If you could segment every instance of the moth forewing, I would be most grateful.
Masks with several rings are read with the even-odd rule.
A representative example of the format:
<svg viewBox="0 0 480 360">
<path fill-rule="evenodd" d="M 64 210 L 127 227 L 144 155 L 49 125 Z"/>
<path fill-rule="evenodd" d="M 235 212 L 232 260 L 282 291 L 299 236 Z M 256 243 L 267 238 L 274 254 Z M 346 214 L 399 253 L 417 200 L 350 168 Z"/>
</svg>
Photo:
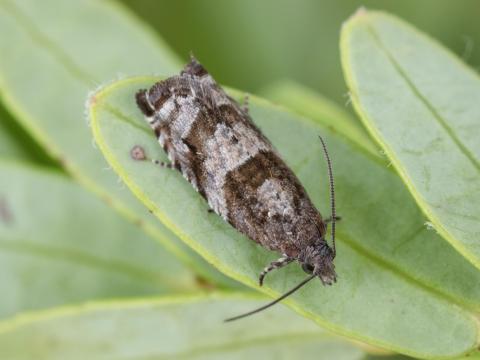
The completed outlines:
<svg viewBox="0 0 480 360">
<path fill-rule="evenodd" d="M 282 299 L 316 276 L 325 284 L 331 284 L 337 280 L 333 262 L 335 256 L 334 237 L 332 249 L 327 243 L 325 237 L 328 220 L 324 221 L 296 176 L 253 122 L 247 111 L 225 93 L 200 63 L 193 57 L 181 73 L 154 84 L 150 89 L 137 91 L 136 101 L 169 158 L 172 167 L 178 170 L 207 201 L 210 208 L 239 231 L 262 246 L 281 255 L 279 259 L 266 266 L 258 278 L 261 286 L 267 273 L 297 260 L 304 271 L 312 275 L 277 301 Z M 330 177 L 332 209 L 332 238 L 335 230 L 335 218 L 333 184 L 331 165 L 324 141 L 320 138 L 327 160 Z"/>
</svg>

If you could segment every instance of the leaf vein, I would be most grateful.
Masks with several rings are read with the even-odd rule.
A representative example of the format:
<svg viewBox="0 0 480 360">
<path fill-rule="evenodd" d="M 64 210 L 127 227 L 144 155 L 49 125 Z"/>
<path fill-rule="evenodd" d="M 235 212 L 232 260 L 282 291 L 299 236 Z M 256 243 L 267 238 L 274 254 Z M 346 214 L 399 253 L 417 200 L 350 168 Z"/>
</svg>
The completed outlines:
<svg viewBox="0 0 480 360">
<path fill-rule="evenodd" d="M 61 64 L 64 66 L 67 71 L 77 79 L 88 86 L 91 86 L 98 83 L 93 75 L 90 74 L 75 62 L 69 54 L 33 24 L 33 21 L 26 16 L 12 1 L 5 1 L 1 3 L 4 8 L 24 29 L 34 42 L 45 49 L 49 53 Z"/>
<path fill-rule="evenodd" d="M 415 85 L 406 72 L 396 60 L 392 54 L 383 43 L 378 34 L 371 25 L 367 25 L 367 29 L 372 36 L 379 49 L 383 52 L 392 65 L 414 94 L 423 104 L 447 133 L 455 144 L 468 159 L 478 172 L 480 172 L 480 162 L 476 159 L 474 155 L 461 141 L 447 122 Z"/>
<path fill-rule="evenodd" d="M 92 268 L 102 269 L 110 272 L 123 274 L 140 280 L 149 283 L 166 285 L 174 289 L 181 290 L 186 290 L 182 285 L 165 278 L 162 274 L 137 267 L 119 260 L 105 259 L 76 250 L 58 247 L 41 245 L 26 241 L 15 241 L 0 241 L 0 251 L 7 251 L 20 254 L 27 254 L 35 256 L 72 262 Z"/>
</svg>

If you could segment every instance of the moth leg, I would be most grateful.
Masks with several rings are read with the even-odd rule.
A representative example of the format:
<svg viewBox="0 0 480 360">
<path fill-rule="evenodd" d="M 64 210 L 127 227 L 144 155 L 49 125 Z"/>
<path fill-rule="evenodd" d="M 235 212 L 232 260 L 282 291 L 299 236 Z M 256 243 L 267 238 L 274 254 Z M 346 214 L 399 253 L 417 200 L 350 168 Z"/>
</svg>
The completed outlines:
<svg viewBox="0 0 480 360">
<path fill-rule="evenodd" d="M 208 211 L 206 212 L 210 213 L 214 213 L 214 210 L 210 208 L 206 210 Z"/>
<path fill-rule="evenodd" d="M 131 158 L 134 160 L 139 161 L 143 161 L 148 160 L 152 162 L 153 164 L 161 166 L 166 168 L 173 169 L 174 167 L 172 163 L 169 163 L 161 161 L 155 159 L 151 159 L 147 156 L 145 151 L 144 148 L 138 145 L 135 145 L 130 151 Z"/>
<path fill-rule="evenodd" d="M 276 260 L 272 262 L 266 267 L 264 269 L 260 274 L 259 279 L 259 285 L 262 287 L 265 276 L 270 272 L 276 269 L 278 269 L 287 265 L 292 262 L 295 258 L 290 257 L 285 254 L 283 254 L 283 256 L 277 260 Z"/>
<path fill-rule="evenodd" d="M 250 95 L 246 94 L 244 96 L 243 102 L 241 106 L 241 110 L 247 114 L 249 113 L 249 96 Z"/>
<path fill-rule="evenodd" d="M 174 169 L 174 167 L 172 163 L 169 163 L 161 161 L 154 159 L 150 160 L 156 165 L 160 165 L 158 166 L 170 169 Z"/>
</svg>

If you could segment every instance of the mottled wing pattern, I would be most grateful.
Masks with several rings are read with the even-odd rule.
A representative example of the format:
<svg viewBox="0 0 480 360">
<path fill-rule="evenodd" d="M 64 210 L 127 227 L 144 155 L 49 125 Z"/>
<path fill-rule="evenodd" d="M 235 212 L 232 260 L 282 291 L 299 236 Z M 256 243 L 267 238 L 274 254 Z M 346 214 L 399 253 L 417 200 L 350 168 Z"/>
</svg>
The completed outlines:
<svg viewBox="0 0 480 360">
<path fill-rule="evenodd" d="M 212 209 L 248 237 L 268 248 L 295 258 L 303 247 L 311 245 L 325 233 L 324 223 L 297 178 L 279 156 L 270 143 L 236 102 L 228 96 L 199 63 L 192 59 L 181 74 L 155 84 L 148 92 L 142 91 L 137 94 L 137 101 L 172 163 L 207 201 Z"/>
</svg>

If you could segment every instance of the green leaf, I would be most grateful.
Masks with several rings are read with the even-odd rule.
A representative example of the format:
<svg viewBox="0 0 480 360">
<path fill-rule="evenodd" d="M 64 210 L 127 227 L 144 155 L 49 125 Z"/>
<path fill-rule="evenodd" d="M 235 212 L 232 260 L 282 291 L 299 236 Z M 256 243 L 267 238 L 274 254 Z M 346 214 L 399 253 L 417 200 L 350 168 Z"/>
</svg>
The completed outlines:
<svg viewBox="0 0 480 360">
<path fill-rule="evenodd" d="M 31 359 L 125 359 L 244 359 L 249 356 L 258 359 L 318 359 L 359 360 L 364 358 L 365 353 L 356 347 L 323 331 L 312 322 L 297 316 L 280 306 L 267 313 L 261 314 L 254 320 L 225 324 L 222 320 L 232 314 L 260 305 L 263 301 L 238 295 L 215 294 L 208 297 L 145 299 L 87 304 L 75 307 L 68 307 L 24 315 L 0 324 L 0 354 L 3 359 Z"/>
<path fill-rule="evenodd" d="M 324 125 L 345 136 L 373 155 L 380 157 L 380 153 L 377 147 L 371 140 L 362 125 L 350 114 L 332 101 L 320 95 L 314 91 L 298 83 L 291 81 L 285 80 L 270 85 L 262 90 L 261 93 L 266 98 L 283 105 L 303 116 L 319 121 Z"/>
<path fill-rule="evenodd" d="M 104 199 L 134 222 L 144 222 L 143 230 L 160 241 L 168 249 L 203 275 L 223 284 L 233 286 L 232 282 L 222 276 L 212 269 L 150 215 L 146 209 L 125 189 L 118 185 L 117 178 L 113 172 L 106 170 L 107 164 L 92 143 L 91 135 L 83 115 L 86 94 L 100 84 L 122 74 L 151 73 L 170 73 L 178 68 L 178 61 L 165 44 L 128 13 L 113 2 L 91 0 L 67 2 L 52 0 L 39 2 L 35 0 L 13 1 L 5 0 L 0 2 L 0 34 L 9 34 L 0 38 L 0 89 L 9 110 L 52 156 L 60 161 L 74 177 Z"/>
<path fill-rule="evenodd" d="M 480 308 L 480 288 L 471 285 L 480 282 L 480 272 L 424 225 L 422 215 L 400 180 L 379 158 L 358 150 L 358 145 L 332 133 L 322 126 L 253 97 L 249 106 L 252 116 L 302 181 L 315 203 L 324 215 L 328 216 L 328 190 L 318 133 L 325 137 L 333 160 L 337 191 L 338 213 L 344 218 L 338 227 L 338 253 L 336 264 L 339 281 L 335 286 L 324 288 L 318 280 L 301 289 L 285 302 L 297 311 L 335 332 L 395 351 L 425 357 L 455 356 L 468 351 L 478 345 L 478 325 L 474 311 Z M 153 213 L 187 243 L 221 271 L 250 286 L 256 287 L 258 275 L 263 267 L 278 256 L 260 247 L 240 234 L 217 216 L 207 213 L 207 204 L 182 177 L 180 173 L 145 162 L 134 161 L 129 154 L 134 145 L 142 146 L 151 158 L 165 159 L 165 155 L 135 104 L 134 95 L 138 89 L 150 86 L 157 80 L 148 76 L 120 81 L 99 91 L 91 99 L 91 125 L 97 143 L 111 165 L 129 187 Z M 261 290 L 271 295 L 278 295 L 299 282 L 305 275 L 296 264 L 271 274 Z"/>
<path fill-rule="evenodd" d="M 194 274 L 174 257 L 142 232 L 139 227 L 127 222 L 104 203 L 62 175 L 40 169 L 0 162 L 0 289 L 0 318 L 25 310 L 42 308 L 94 299 L 192 291 L 199 288 Z"/>
<path fill-rule="evenodd" d="M 476 266 L 480 267 L 480 140 L 480 83 L 478 75 L 436 42 L 397 18 L 384 13 L 361 10 L 343 26 L 341 44 L 343 68 L 355 107 L 365 125 L 385 151 L 415 199 L 434 227 L 452 246 Z"/>
</svg>

